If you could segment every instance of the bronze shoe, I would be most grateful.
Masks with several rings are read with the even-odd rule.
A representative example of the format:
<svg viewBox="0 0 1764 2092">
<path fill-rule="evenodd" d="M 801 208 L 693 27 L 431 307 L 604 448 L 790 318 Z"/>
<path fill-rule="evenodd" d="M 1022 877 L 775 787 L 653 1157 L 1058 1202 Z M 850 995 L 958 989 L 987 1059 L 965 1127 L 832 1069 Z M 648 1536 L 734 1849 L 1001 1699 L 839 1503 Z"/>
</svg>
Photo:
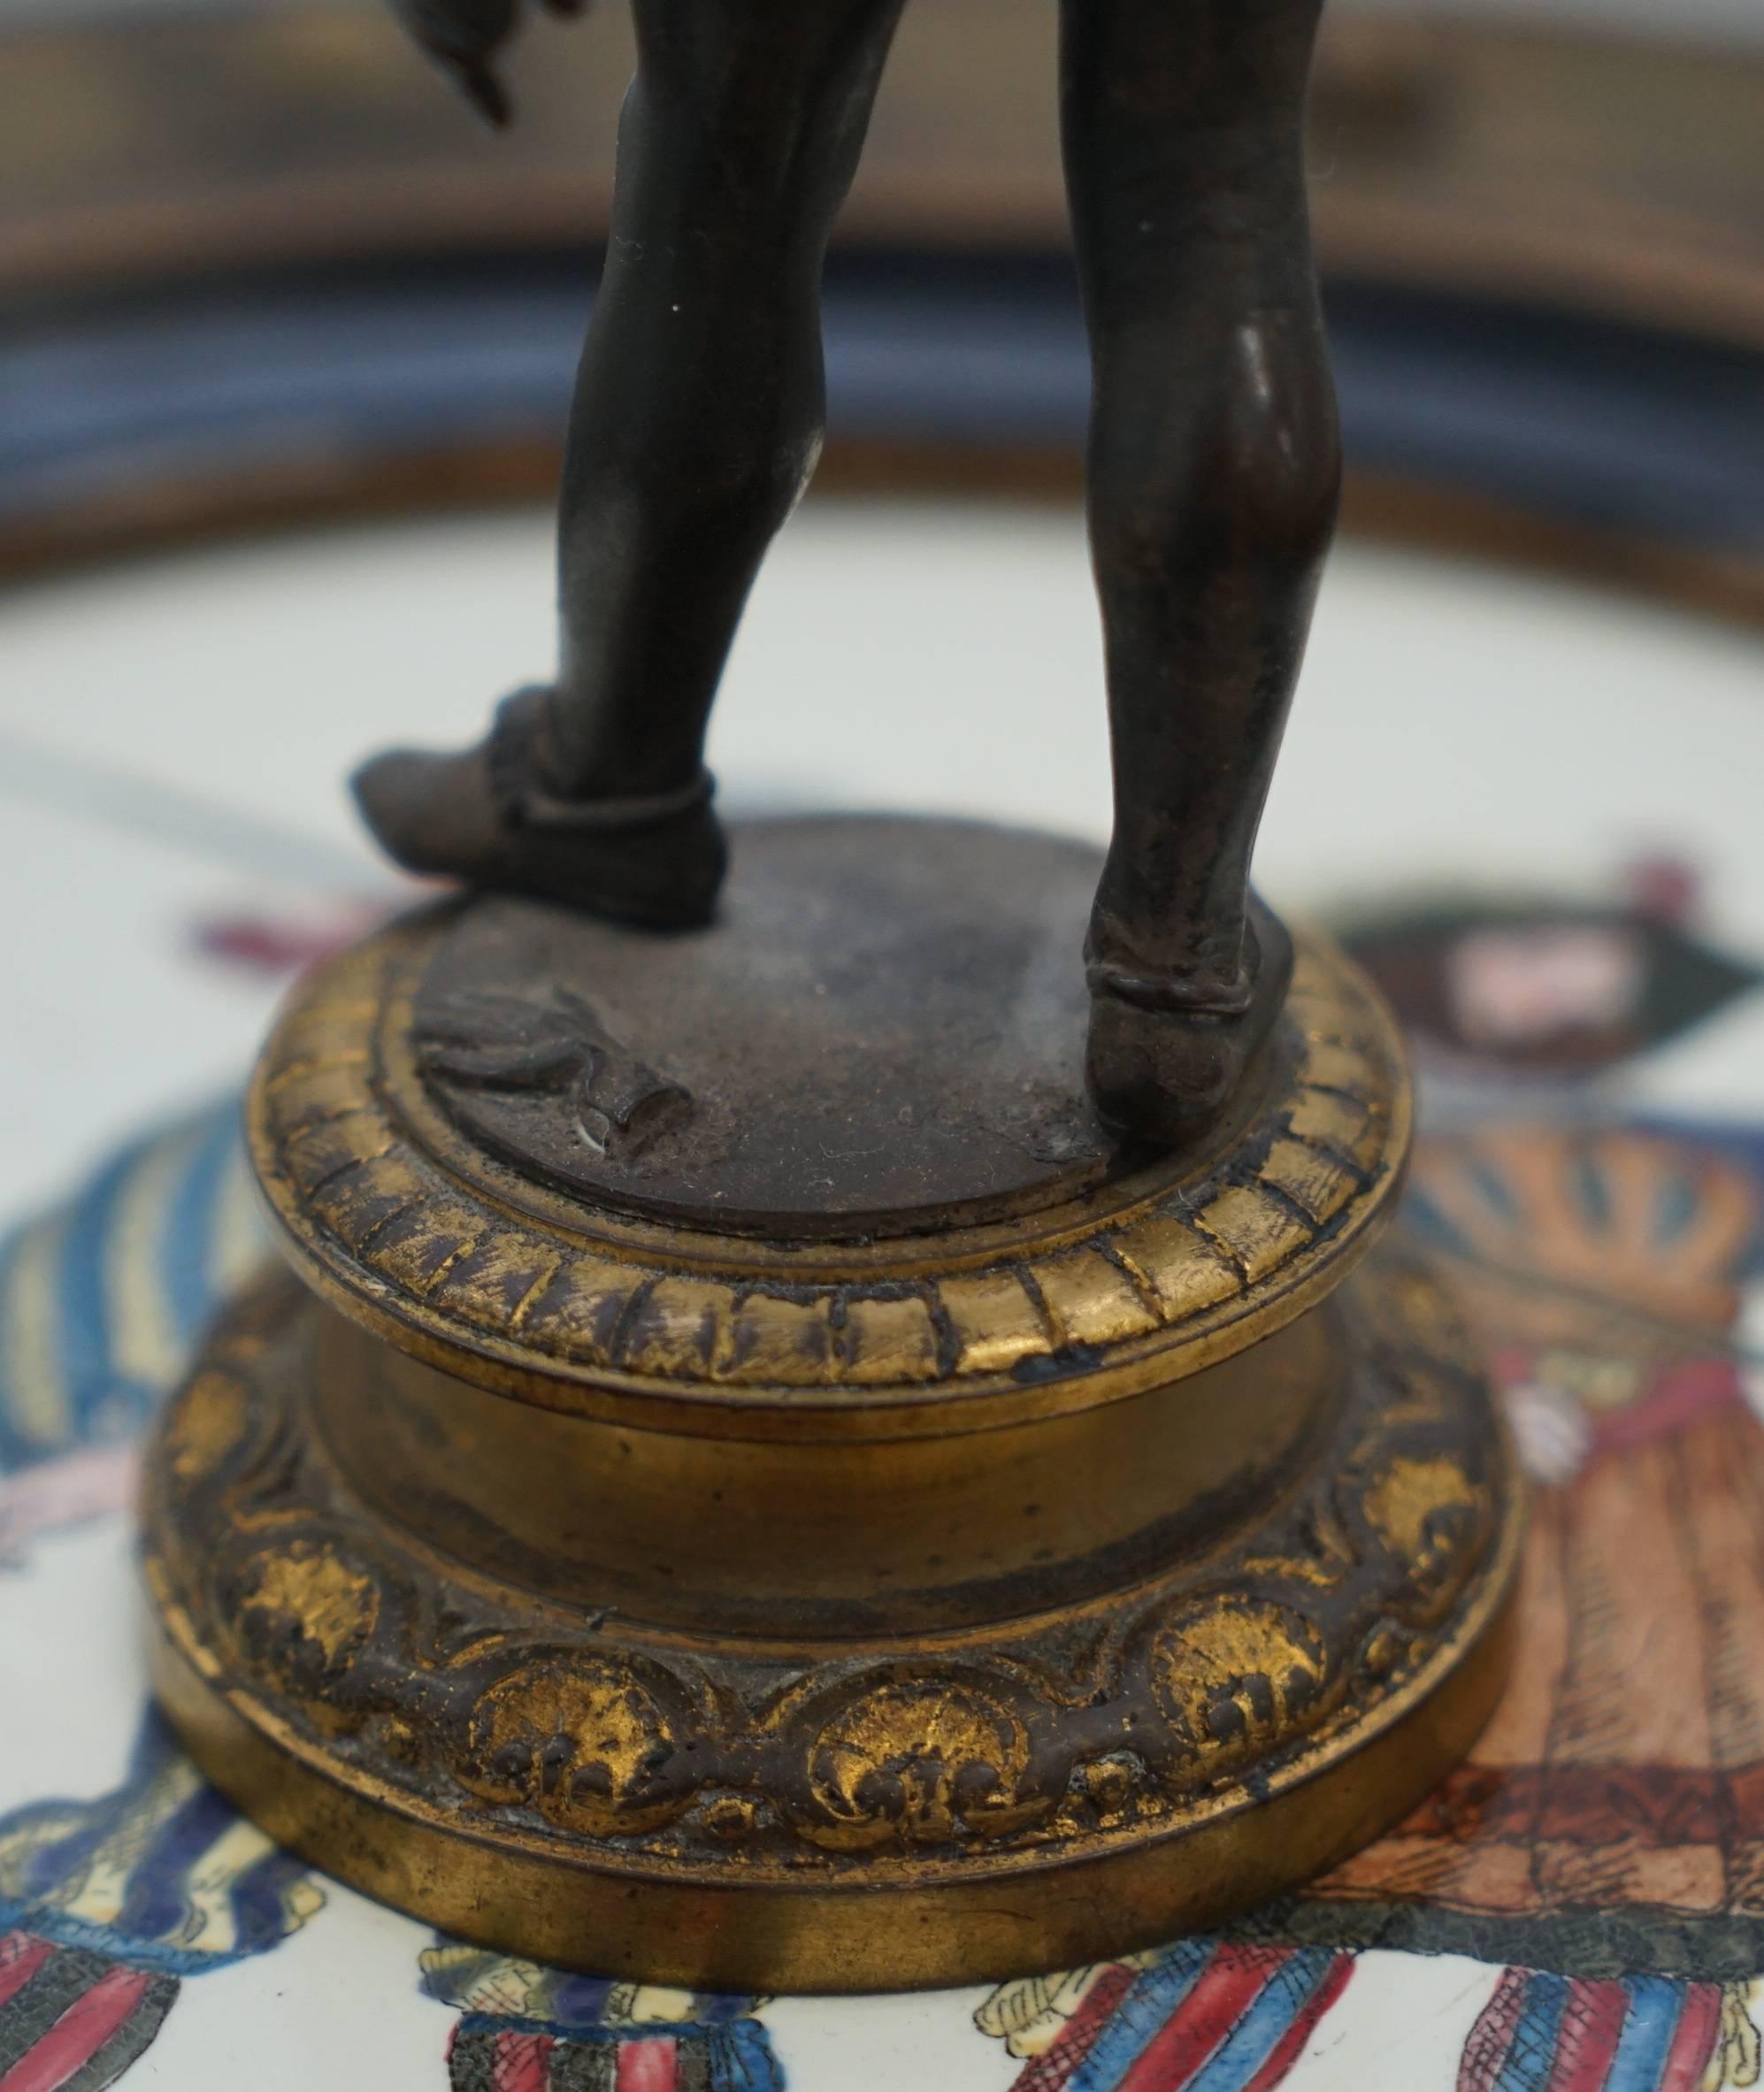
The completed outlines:
<svg viewBox="0 0 1764 2092">
<path fill-rule="evenodd" d="M 1093 962 L 1088 969 L 1092 1003 L 1085 1075 L 1093 1106 L 1105 1123 L 1131 1138 L 1166 1150 L 1185 1145 L 1208 1131 L 1228 1107 L 1251 1060 L 1269 1034 L 1284 1006 L 1293 968 L 1291 937 L 1275 915 L 1252 895 L 1245 932 L 1242 987 L 1227 997 L 1178 977 L 1160 981 Z"/>
<path fill-rule="evenodd" d="M 468 885 L 556 901 L 579 910 L 654 928 L 690 929 L 709 922 L 727 863 L 726 839 L 710 804 L 715 785 L 706 770 L 676 793 L 576 801 L 558 797 L 548 785 L 539 754 L 547 692 L 532 687 L 504 700 L 484 741 L 455 755 L 398 749 L 371 759 L 353 776 L 353 790 L 367 825 L 387 853 L 410 872 L 456 878 Z"/>
</svg>

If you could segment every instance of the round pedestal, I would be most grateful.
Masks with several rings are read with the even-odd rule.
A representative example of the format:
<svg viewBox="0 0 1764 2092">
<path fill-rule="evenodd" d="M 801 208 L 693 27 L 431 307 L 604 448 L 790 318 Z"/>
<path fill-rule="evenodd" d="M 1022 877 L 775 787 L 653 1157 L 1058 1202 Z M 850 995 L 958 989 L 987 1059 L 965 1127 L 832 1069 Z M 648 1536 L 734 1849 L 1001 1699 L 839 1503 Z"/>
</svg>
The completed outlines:
<svg viewBox="0 0 1764 2092">
<path fill-rule="evenodd" d="M 1290 1008 L 1229 1123 L 1200 1152 L 1151 1161 L 1116 1149 L 1082 1105 L 1080 929 L 1096 861 L 1073 846 L 951 824 L 771 824 L 740 831 L 725 922 L 700 939 L 648 939 L 525 904 L 482 901 L 396 924 L 306 982 L 263 1055 L 250 1107 L 255 1159 L 297 1267 L 234 1309 L 168 1414 L 150 1462 L 145 1523 L 159 1695 L 210 1776 L 276 1835 L 342 1878 L 472 1940 L 601 1973 L 748 1989 L 892 1989 L 1052 1967 L 1154 1942 L 1288 1887 L 1366 1841 L 1422 1797 L 1468 1747 L 1499 1690 L 1517 1534 L 1516 1485 L 1481 1373 L 1426 1273 L 1376 1241 L 1409 1138 L 1407 1087 L 1386 1015 L 1331 947 L 1302 938 Z"/>
</svg>

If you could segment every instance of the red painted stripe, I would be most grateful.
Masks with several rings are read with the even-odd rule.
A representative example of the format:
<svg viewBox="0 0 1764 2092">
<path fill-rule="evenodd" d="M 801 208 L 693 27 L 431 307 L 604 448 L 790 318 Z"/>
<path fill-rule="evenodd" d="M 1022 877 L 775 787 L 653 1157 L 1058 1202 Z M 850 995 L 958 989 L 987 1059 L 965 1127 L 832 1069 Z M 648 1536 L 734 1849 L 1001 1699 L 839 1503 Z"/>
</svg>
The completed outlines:
<svg viewBox="0 0 1764 2092">
<path fill-rule="evenodd" d="M 1720 1985 L 1699 1982 L 1689 1985 L 1675 2036 L 1660 2083 L 1660 2092 L 1697 2092 L 1720 2037 L 1722 1996 Z"/>
<path fill-rule="evenodd" d="M 1688 1362 L 1660 1376 L 1640 1401 L 1619 1410 L 1601 1412 L 1595 1425 L 1595 1444 L 1600 1452 L 1626 1447 L 1678 1433 L 1711 1408 L 1744 1402 L 1745 1391 L 1736 1363 L 1727 1359 L 1704 1359 Z"/>
<path fill-rule="evenodd" d="M 1216 2050 L 1264 1987 L 1272 1960 L 1269 1950 L 1224 1945 L 1217 1950 L 1205 1972 L 1120 2082 L 1119 2092 L 1180 2092 Z"/>
<path fill-rule="evenodd" d="M 0 2006 L 22 1989 L 57 1950 L 52 1943 L 17 1931 L 0 1938 Z"/>
<path fill-rule="evenodd" d="M 1619 1981 L 1601 1980 L 1576 1980 L 1571 1983 L 1556 2037 L 1556 2051 L 1545 2092 L 1602 2092 L 1610 2066 L 1619 2045 L 1630 2005 L 1630 1995 Z"/>
<path fill-rule="evenodd" d="M 54 2092 L 77 2073 L 124 2025 L 140 2004 L 151 1980 L 146 1973 L 119 1966 L 111 1970 L 68 2008 L 34 2047 L 0 2081 L 0 2092 Z"/>
<path fill-rule="evenodd" d="M 555 2037 L 526 2030 L 505 2030 L 496 2035 L 491 2078 L 495 2092 L 548 2092 L 548 2065 Z"/>
<path fill-rule="evenodd" d="M 677 2042 L 671 2036 L 626 2042 L 620 2047 L 615 2092 L 677 2092 Z"/>
<path fill-rule="evenodd" d="M 1110 2019 L 1119 2002 L 1138 1979 L 1139 1972 L 1130 1966 L 1113 1965 L 1098 1976 L 1059 2034 L 1041 2054 L 1029 2061 L 1011 2088 L 1013 2092 L 1062 2092 Z"/>
<path fill-rule="evenodd" d="M 1286 2033 L 1243 2092 L 1274 2092 L 1292 2067 L 1318 2022 L 1344 1990 L 1353 1972 L 1354 1957 L 1343 1952 L 1334 1958 L 1326 1973 Z"/>
<path fill-rule="evenodd" d="M 1522 2014 L 1530 1977 L 1523 1969 L 1504 1969 L 1493 1993 L 1468 2037 L 1457 2079 L 1457 2092 L 1490 2092 L 1506 2062 L 1515 2029 Z"/>
</svg>

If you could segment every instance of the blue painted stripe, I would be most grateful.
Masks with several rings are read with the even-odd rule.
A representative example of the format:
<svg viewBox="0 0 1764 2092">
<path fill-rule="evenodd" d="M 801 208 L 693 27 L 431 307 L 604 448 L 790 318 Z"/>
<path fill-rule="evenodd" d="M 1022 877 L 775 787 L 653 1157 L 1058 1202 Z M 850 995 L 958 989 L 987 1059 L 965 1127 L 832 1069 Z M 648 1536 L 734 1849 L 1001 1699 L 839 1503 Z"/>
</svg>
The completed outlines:
<svg viewBox="0 0 1764 2092">
<path fill-rule="evenodd" d="M 163 1280 L 174 1326 L 184 1343 L 194 1346 L 219 1304 L 213 1280 L 216 1222 L 221 1195 L 239 1139 L 235 1109 L 230 1106 L 214 1114 L 168 1204 L 161 1249 Z"/>
<path fill-rule="evenodd" d="M 0 1898 L 0 1931 L 14 1926 L 142 1967 L 180 1976 L 226 1965 L 273 1946 L 295 1927 L 291 1894 L 310 1872 L 304 1862 L 273 1847 L 242 1868 L 227 1883 L 237 1932 L 233 1947 L 220 1951 L 186 1945 L 190 1910 L 185 1891 L 190 1867 L 241 1820 L 214 1789 L 200 1788 L 154 1829 L 147 1827 L 156 1786 L 177 1752 L 163 1718 L 150 1710 L 139 1732 L 123 1786 L 94 1802 L 53 1801 L 32 1804 L 0 1815 L 0 1831 L 24 1857 L 20 1895 Z M 107 1846 L 127 1866 L 129 1876 L 122 1904 L 114 1920 L 101 1922 L 58 1908 L 58 1896 L 83 1883 L 94 1858 Z"/>
<path fill-rule="evenodd" d="M 593 2029 L 605 2026 L 607 2004 L 614 1988 L 612 1981 L 565 1972 L 548 1972 L 537 2001 L 542 2003 L 541 2020 L 555 2031 L 569 2029 Z M 490 1964 L 487 1959 L 473 1973 L 480 1977 Z"/>
<path fill-rule="evenodd" d="M 126 1786 L 142 1787 L 182 1757 L 181 1747 L 156 1703 L 149 1703 L 132 1745 Z"/>
<path fill-rule="evenodd" d="M 1183 1943 L 1143 1973 L 1121 1999 L 1103 2029 L 1068 2081 L 1066 2092 L 1115 2092 L 1143 2052 L 1191 1993 L 1216 1951 L 1216 1942 L 1207 1939 Z"/>
<path fill-rule="evenodd" d="M 236 1957 L 222 1957 L 160 1942 L 119 1941 L 108 1927 L 70 1916 L 52 1908 L 0 1903 L 0 1925 L 15 1926 L 63 1947 L 90 1952 L 151 1973 L 178 1977 L 198 1975 L 222 1966 Z"/>
<path fill-rule="evenodd" d="M 766 2027 L 752 2019 L 742 2019 L 706 2035 L 709 2092 L 783 2092 L 785 2078 L 773 2053 Z"/>
<path fill-rule="evenodd" d="M 303 1860 L 278 1848 L 262 1855 L 233 1881 L 231 1897 L 236 1935 L 234 1947 L 225 1957 L 210 1955 L 207 1965 L 217 1966 L 268 1950 L 295 1929 L 299 1921 L 291 1909 L 292 1894 L 311 1872 Z"/>
<path fill-rule="evenodd" d="M 755 2008 L 755 1999 L 750 1995 L 693 1992 L 692 1996 L 692 2016 L 694 2023 L 715 2027 L 744 2021 Z"/>
<path fill-rule="evenodd" d="M 1487 2092 L 1544 2092 L 1553 2069 L 1564 2010 L 1572 1988 L 1569 1979 L 1554 1973 L 1533 1973 L 1530 1978 L 1523 2007 L 1501 2066 Z"/>
<path fill-rule="evenodd" d="M 8 1858 L 14 1894 L 0 1897 L 0 1932 L 21 1925 L 22 1917 L 38 1900 L 40 1881 L 52 1888 L 59 1876 L 54 1870 L 41 1871 L 41 1854 L 46 1850 L 67 1843 L 80 1834 L 83 1820 L 81 1804 L 65 1800 L 56 1799 L 26 1805 L 0 1815 L 0 1832 L 13 1849 Z"/>
<path fill-rule="evenodd" d="M 188 1872 L 240 1820 L 236 1811 L 211 1788 L 201 1787 L 151 1832 L 133 1856 L 122 1903 L 112 1923 L 120 1937 L 148 1940 L 175 1937 L 188 1912 L 187 1883 Z M 124 1811 L 115 1825 L 116 1831 L 138 1835 Z"/>
<path fill-rule="evenodd" d="M 702 2027 L 730 2027 L 745 2020 L 754 2008 L 754 1998 L 712 1989 L 694 1989 L 693 1994 L 693 2018 Z"/>
<path fill-rule="evenodd" d="M 58 1800 L 26 1806 L 0 1818 L 0 1828 L 15 1838 L 25 1857 L 15 1878 L 26 1903 L 50 1904 L 70 1878 L 83 1878 L 94 1857 L 117 1828 L 118 1797 L 84 1806 Z"/>
<path fill-rule="evenodd" d="M 272 1847 L 228 1883 L 236 1932 L 234 1945 L 224 1950 L 188 1947 L 180 1941 L 190 1913 L 186 1884 L 188 1866 L 239 1820 L 231 1806 L 208 1789 L 192 1797 L 150 1842 L 133 1868 L 122 1907 L 113 1920 L 99 1922 L 61 1909 L 57 1897 L 70 1883 L 78 1888 L 93 1858 L 128 1827 L 128 1817 L 141 1793 L 128 1787 L 90 1805 L 53 1802 L 14 1812 L 0 1820 L 0 1828 L 13 1835 L 40 1826 L 46 1842 L 27 1859 L 21 1896 L 0 1899 L 0 1928 L 17 1927 L 143 1966 L 182 1975 L 221 1966 L 272 1948 L 292 1929 L 289 1895 L 311 1870 L 299 1858 Z"/>
<path fill-rule="evenodd" d="M 27 1464 L 35 1450 L 19 1431 L 15 1420 L 19 1412 L 19 1396 L 10 1368 L 11 1345 L 8 1337 L 16 1275 L 21 1247 L 29 1229 L 28 1225 L 13 1230 L 0 1245 L 0 1476 Z"/>
<path fill-rule="evenodd" d="M 1185 2088 L 1185 2092 L 1242 2092 L 1291 2028 L 1331 1970 L 1334 1958 L 1332 1950 L 1301 1949 L 1274 1971 L 1262 1989 L 1219 2047 Z"/>
<path fill-rule="evenodd" d="M 89 1419 L 117 1387 L 105 1275 L 106 1252 L 118 1201 L 133 1169 L 151 1143 L 137 1143 L 123 1152 L 91 1182 L 71 1207 L 60 1273 L 58 1316 L 65 1374 L 73 1410 L 73 1437 L 84 1443 Z"/>
<path fill-rule="evenodd" d="M 1607 2077 L 1605 2092 L 1658 2092 L 1683 2007 L 1687 1988 L 1683 1983 L 1657 1977 L 1634 1976 L 1622 1980 L 1630 2002 L 1620 2040 Z"/>
</svg>

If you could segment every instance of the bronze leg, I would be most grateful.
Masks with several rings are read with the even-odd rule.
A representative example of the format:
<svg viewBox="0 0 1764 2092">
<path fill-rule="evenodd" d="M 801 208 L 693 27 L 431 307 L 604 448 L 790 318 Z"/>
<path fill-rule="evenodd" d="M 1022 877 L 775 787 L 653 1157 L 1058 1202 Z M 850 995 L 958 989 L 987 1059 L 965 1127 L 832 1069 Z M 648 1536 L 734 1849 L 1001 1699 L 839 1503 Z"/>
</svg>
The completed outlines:
<svg viewBox="0 0 1764 2092">
<path fill-rule="evenodd" d="M 1334 398 L 1308 233 L 1302 155 L 1303 102 L 1320 0 L 1063 0 L 1062 107 L 1068 182 L 1094 364 L 1088 508 L 1105 632 L 1116 804 L 1116 829 L 1092 923 L 1092 1086 L 1106 1115 L 1168 1138 L 1216 1113 L 1284 993 L 1285 939 L 1269 916 L 1246 915 L 1251 854 L 1300 661 L 1338 497 L 1339 455 Z"/>
<path fill-rule="evenodd" d="M 567 796 L 665 793 L 688 785 L 698 771 L 712 698 L 747 596 L 769 543 L 806 486 L 820 448 L 824 409 L 819 297 L 823 256 L 835 214 L 851 181 L 901 0 L 636 0 L 640 65 L 621 121 L 612 241 L 576 392 L 563 490 L 560 540 L 564 663 L 548 723 L 553 782 Z"/>
<path fill-rule="evenodd" d="M 747 596 L 770 540 L 806 485 L 820 445 L 824 405 L 818 294 L 825 242 L 856 164 L 901 0 L 634 0 L 640 63 L 621 121 L 612 236 L 575 396 L 565 459 L 559 533 L 562 658 L 557 683 L 508 700 L 485 742 L 456 755 L 397 750 L 364 766 L 354 781 L 365 818 L 382 845 L 405 867 L 662 927 L 702 923 L 711 913 L 726 860 L 701 758 L 710 705 Z"/>
</svg>

